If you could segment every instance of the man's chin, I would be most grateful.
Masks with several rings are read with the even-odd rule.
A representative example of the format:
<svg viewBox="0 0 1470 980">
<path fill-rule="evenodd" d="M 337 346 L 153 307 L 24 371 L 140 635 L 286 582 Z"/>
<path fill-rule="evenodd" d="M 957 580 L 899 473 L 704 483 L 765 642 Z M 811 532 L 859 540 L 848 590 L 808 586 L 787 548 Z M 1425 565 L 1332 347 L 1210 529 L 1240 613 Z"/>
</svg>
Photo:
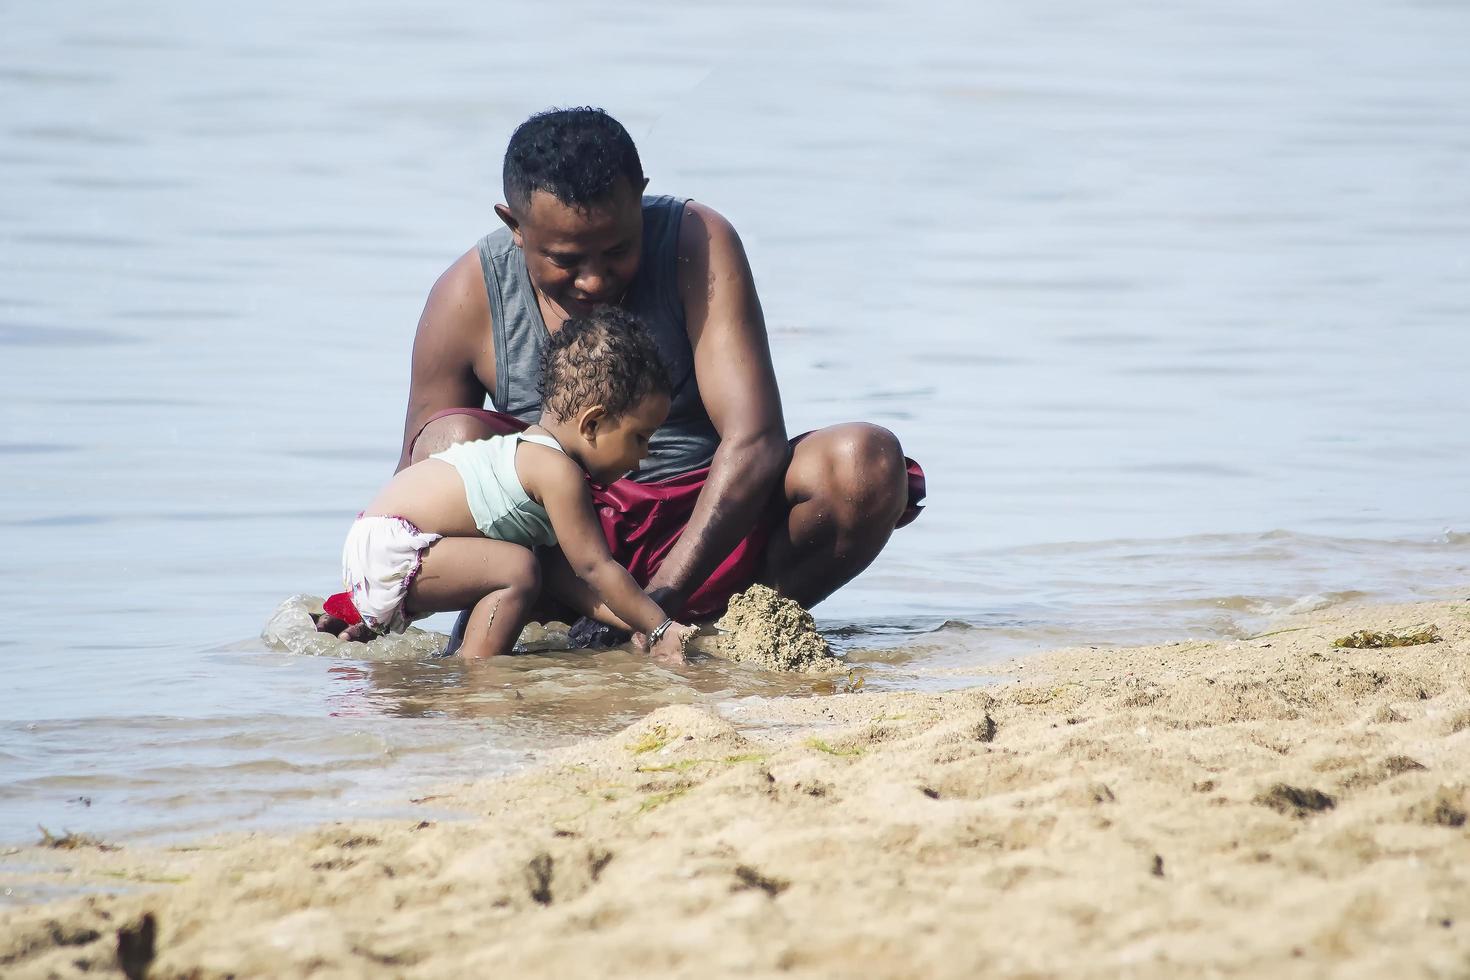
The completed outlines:
<svg viewBox="0 0 1470 980">
<path fill-rule="evenodd" d="M 588 316 L 599 308 L 613 303 L 614 299 L 598 300 L 580 300 L 572 298 L 568 298 L 561 304 L 566 312 L 575 316 Z"/>
</svg>

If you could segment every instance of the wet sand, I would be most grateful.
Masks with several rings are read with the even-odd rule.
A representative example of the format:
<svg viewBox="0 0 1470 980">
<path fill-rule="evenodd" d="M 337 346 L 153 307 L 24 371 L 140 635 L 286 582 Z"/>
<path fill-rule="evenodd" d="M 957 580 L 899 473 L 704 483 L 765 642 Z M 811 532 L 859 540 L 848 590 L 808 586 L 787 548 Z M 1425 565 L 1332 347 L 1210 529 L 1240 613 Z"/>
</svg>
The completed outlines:
<svg viewBox="0 0 1470 980">
<path fill-rule="evenodd" d="M 730 598 L 726 612 L 716 623 L 718 635 L 701 638 L 705 641 L 699 648 L 715 655 L 763 669 L 807 673 L 827 673 L 847 669 L 847 664 L 833 655 L 826 640 L 816 629 L 812 615 L 793 600 L 781 597 L 771 588 L 757 584 Z"/>
<path fill-rule="evenodd" d="M 150 965 L 149 977 L 296 976 L 926 976 L 1463 976 L 1470 957 L 1470 602 L 1331 609 L 1274 625 L 1271 636 L 1114 650 L 1070 649 L 1000 667 L 998 685 L 947 694 L 893 693 L 739 702 L 722 715 L 689 705 L 664 708 L 616 735 L 558 751 L 544 767 L 509 778 L 446 787 L 419 799 L 422 820 L 337 823 L 302 834 L 221 837 L 170 849 L 20 848 L 0 863 L 13 897 L 87 886 L 103 894 L 0 910 L 0 969 L 8 976 L 92 976 Z M 1434 623 L 1442 642 L 1390 649 L 1341 649 L 1333 640 L 1362 629 L 1408 632 Z"/>
</svg>

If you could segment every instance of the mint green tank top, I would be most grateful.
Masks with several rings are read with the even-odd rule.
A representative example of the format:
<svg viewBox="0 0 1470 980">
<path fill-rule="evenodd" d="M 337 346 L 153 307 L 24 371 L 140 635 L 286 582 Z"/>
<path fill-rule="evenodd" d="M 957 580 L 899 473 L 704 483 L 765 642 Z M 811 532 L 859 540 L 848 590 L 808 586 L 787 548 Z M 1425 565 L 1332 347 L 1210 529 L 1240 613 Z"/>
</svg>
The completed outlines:
<svg viewBox="0 0 1470 980">
<path fill-rule="evenodd" d="M 513 433 L 453 445 L 429 458 L 442 460 L 454 466 L 463 482 L 470 511 L 479 531 L 488 538 L 510 542 L 530 548 L 556 545 L 557 539 L 546 510 L 528 495 L 516 473 L 515 456 L 518 445 L 523 440 L 564 452 L 556 440 L 548 435 Z"/>
</svg>

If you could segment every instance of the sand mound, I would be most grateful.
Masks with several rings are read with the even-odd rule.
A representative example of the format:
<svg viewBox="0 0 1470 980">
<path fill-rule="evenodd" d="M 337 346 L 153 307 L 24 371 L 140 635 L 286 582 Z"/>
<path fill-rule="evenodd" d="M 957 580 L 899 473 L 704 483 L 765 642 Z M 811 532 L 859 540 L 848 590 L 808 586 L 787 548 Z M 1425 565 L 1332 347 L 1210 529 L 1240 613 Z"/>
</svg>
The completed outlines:
<svg viewBox="0 0 1470 980">
<path fill-rule="evenodd" d="M 737 724 L 704 708 L 669 705 L 615 735 L 554 752 L 544 765 L 505 779 L 402 793 L 423 816 L 394 822 L 351 820 L 291 836 L 253 834 L 170 848 L 22 847 L 0 858 L 7 889 L 39 897 L 82 886 L 109 893 L 41 905 L 0 907 L 0 974 L 21 977 L 206 977 L 474 976 L 1007 978 L 1064 977 L 1464 977 L 1470 942 L 1470 603 L 1331 611 L 1255 639 L 1062 652 L 995 669 L 1004 680 L 985 689 L 744 700 Z M 1333 647 L 1334 639 L 1359 628 L 1400 629 L 1432 616 L 1444 629 L 1441 643 L 1360 651 Z"/>
<path fill-rule="evenodd" d="M 713 645 L 714 651 L 725 658 L 770 670 L 814 673 L 845 669 L 846 664 L 832 654 L 827 642 L 817 631 L 812 615 L 794 601 L 780 596 L 770 588 L 757 584 L 731 598 L 727 612 L 715 625 L 724 632 Z"/>
</svg>

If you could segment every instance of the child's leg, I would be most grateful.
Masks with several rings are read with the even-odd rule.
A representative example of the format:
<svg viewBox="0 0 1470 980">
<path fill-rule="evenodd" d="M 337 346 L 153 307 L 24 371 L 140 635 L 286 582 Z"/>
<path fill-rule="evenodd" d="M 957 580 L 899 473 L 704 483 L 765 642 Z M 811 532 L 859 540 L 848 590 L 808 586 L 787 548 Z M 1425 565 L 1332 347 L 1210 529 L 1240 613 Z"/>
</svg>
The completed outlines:
<svg viewBox="0 0 1470 980">
<path fill-rule="evenodd" d="M 540 591 L 540 568 L 532 551 L 518 545 L 483 538 L 446 537 L 433 544 L 423 555 L 420 570 L 408 590 L 407 605 L 416 614 L 471 609 L 459 654 L 468 660 L 510 652 Z"/>
</svg>

